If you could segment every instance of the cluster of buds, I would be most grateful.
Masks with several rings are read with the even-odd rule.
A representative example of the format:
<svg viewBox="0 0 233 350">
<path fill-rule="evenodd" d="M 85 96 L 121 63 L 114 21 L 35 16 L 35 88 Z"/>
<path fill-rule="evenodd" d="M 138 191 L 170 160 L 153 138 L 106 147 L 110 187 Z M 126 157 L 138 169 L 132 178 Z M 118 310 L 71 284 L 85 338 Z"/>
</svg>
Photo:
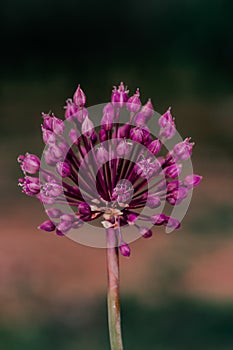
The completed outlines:
<svg viewBox="0 0 233 350">
<path fill-rule="evenodd" d="M 183 162 L 190 158 L 194 144 L 189 138 L 177 143 L 165 156 L 158 156 L 165 142 L 175 136 L 176 130 L 170 107 L 159 119 L 158 124 L 159 132 L 157 138 L 151 133 L 148 123 L 154 116 L 154 110 L 150 99 L 142 106 L 139 89 L 131 96 L 122 82 L 118 88 L 114 87 L 110 102 L 105 105 L 100 120 L 100 126 L 96 127 L 90 117 L 86 105 L 86 96 L 79 85 L 72 99 L 68 99 L 65 108 L 65 122 L 52 114 L 42 114 L 42 135 L 46 148 L 44 152 L 45 167 L 36 155 L 27 153 L 17 157 L 25 177 L 19 179 L 19 184 L 25 194 L 37 197 L 41 202 L 49 207 L 46 212 L 50 219 L 42 223 L 39 228 L 48 232 L 54 231 L 60 236 L 67 234 L 71 229 L 78 229 L 85 223 L 101 219 L 102 226 L 106 229 L 114 228 L 118 237 L 118 243 L 121 254 L 125 256 L 130 256 L 130 248 L 123 238 L 121 230 L 121 226 L 129 225 L 134 226 L 142 237 L 147 238 L 152 237 L 152 229 L 145 226 L 145 222 L 157 226 L 163 225 L 173 229 L 180 228 L 180 222 L 175 218 L 160 212 L 161 206 L 167 203 L 173 206 L 179 204 L 186 199 L 190 191 L 200 183 L 202 176 L 191 174 L 180 180 L 183 168 Z M 128 122 L 121 124 L 120 119 L 123 108 L 128 114 Z M 62 207 L 67 203 L 72 210 L 72 214 L 65 212 Z M 153 212 L 149 215 L 139 214 L 145 207 Z M 138 223 L 143 220 L 142 226 Z M 67 122 L 69 126 L 67 131 Z"/>
</svg>

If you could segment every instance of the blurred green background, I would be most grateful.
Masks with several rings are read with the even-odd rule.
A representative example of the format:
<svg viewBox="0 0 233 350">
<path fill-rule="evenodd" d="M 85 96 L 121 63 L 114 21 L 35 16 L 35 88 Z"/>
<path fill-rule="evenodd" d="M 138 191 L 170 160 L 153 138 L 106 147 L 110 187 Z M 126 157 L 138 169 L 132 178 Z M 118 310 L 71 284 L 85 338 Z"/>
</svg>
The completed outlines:
<svg viewBox="0 0 233 350">
<path fill-rule="evenodd" d="M 88 96 L 88 105 L 106 102 L 110 96 L 112 86 L 124 81 L 132 92 L 139 86 L 143 103 L 150 96 L 156 110 L 162 114 L 171 104 L 180 135 L 191 136 L 196 143 L 193 159 L 194 171 L 205 176 L 201 186 L 196 190 L 188 213 L 179 232 L 167 237 L 158 229 L 150 241 L 142 240 L 133 243 L 131 260 L 121 259 L 121 282 L 123 329 L 126 350 L 148 349 L 169 350 L 177 349 L 228 350 L 233 348 L 233 234 L 232 196 L 233 144 L 232 140 L 233 120 L 233 31 L 232 23 L 233 2 L 225 0 L 191 0 L 99 1 L 11 0 L 0 4 L 1 49 L 0 61 L 0 148 L 2 169 L 0 179 L 1 192 L 0 299 L 0 348 L 4 350 L 24 349 L 89 350 L 109 349 L 107 331 L 105 293 L 106 286 L 105 251 L 77 245 L 71 241 L 40 232 L 36 228 L 45 217 L 42 207 L 36 200 L 24 197 L 17 187 L 17 178 L 21 175 L 16 160 L 18 154 L 28 151 L 40 155 L 43 147 L 40 132 L 40 113 L 51 110 L 61 117 L 66 98 L 71 97 L 79 82 Z"/>
</svg>

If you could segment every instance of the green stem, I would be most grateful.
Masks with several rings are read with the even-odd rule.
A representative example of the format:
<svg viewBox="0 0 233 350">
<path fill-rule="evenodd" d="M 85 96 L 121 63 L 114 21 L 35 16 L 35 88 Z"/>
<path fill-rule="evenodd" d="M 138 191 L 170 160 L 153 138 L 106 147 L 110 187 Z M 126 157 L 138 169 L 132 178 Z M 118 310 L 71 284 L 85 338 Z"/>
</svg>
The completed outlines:
<svg viewBox="0 0 233 350">
<path fill-rule="evenodd" d="M 120 305 L 119 290 L 119 256 L 118 249 L 116 231 L 112 228 L 106 229 L 107 239 L 107 264 L 108 286 L 108 314 L 109 334 L 110 338 L 111 350 L 123 350 L 122 338 L 121 333 Z"/>
</svg>

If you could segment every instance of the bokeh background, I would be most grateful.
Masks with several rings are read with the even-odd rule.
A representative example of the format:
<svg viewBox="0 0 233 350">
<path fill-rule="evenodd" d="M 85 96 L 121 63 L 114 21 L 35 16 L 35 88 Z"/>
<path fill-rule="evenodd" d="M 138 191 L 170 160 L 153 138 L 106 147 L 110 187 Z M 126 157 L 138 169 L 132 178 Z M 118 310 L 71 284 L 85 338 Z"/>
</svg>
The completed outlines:
<svg viewBox="0 0 233 350">
<path fill-rule="evenodd" d="M 1 167 L 0 184 L 1 188 L 0 279 L 0 348 L 4 350 L 24 349 L 89 350 L 109 349 L 107 329 L 105 292 L 106 288 L 105 251 L 81 246 L 67 239 L 38 231 L 36 227 L 45 217 L 42 207 L 36 200 L 23 195 L 17 187 L 17 178 L 21 175 L 16 162 L 17 155 L 26 151 L 41 154 L 43 146 L 40 133 L 40 112 L 53 111 L 61 117 L 66 98 L 71 96 L 80 82 L 88 97 L 88 105 L 106 102 L 109 98 L 112 86 L 123 80 L 132 91 L 137 87 L 141 88 L 143 102 L 151 96 L 156 110 L 161 113 L 172 105 L 179 133 L 184 136 L 191 136 L 196 143 L 193 159 L 194 171 L 204 176 L 203 182 L 195 192 L 189 211 L 180 230 L 172 235 L 165 235 L 163 230 L 155 230 L 151 241 L 141 240 L 132 244 L 132 258 L 121 260 L 121 282 L 123 329 L 126 349 L 190 350 L 229 350 L 233 348 L 233 233 L 232 196 L 233 144 L 232 140 L 233 116 L 233 31 L 232 23 L 233 2 L 229 0 L 153 0 L 137 1 L 49 0 L 13 0 L 0 2 L 1 53 L 0 58 L 0 141 Z"/>
</svg>

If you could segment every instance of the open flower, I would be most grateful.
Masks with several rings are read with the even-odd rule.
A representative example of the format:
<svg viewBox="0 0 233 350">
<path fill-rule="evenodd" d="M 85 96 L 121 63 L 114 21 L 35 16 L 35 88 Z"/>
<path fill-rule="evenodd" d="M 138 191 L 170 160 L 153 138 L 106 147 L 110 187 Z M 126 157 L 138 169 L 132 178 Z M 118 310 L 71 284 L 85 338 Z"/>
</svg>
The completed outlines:
<svg viewBox="0 0 233 350">
<path fill-rule="evenodd" d="M 17 158 L 26 177 L 18 180 L 23 192 L 31 196 L 36 196 L 43 204 L 53 206 L 46 211 L 50 219 L 38 227 L 49 232 L 54 231 L 59 235 L 65 235 L 72 229 L 81 227 L 83 223 L 99 220 L 104 228 L 115 230 L 120 251 L 125 256 L 130 256 L 130 248 L 124 240 L 121 233 L 121 227 L 126 225 L 135 226 L 142 237 L 150 237 L 152 232 L 150 228 L 145 229 L 145 221 L 155 225 L 163 225 L 175 229 L 180 228 L 180 221 L 163 213 L 162 208 L 166 202 L 173 206 L 179 205 L 186 198 L 191 190 L 201 182 L 201 176 L 190 174 L 180 181 L 184 161 L 190 158 L 194 144 L 188 138 L 175 144 L 171 150 L 166 154 L 159 156 L 165 142 L 174 136 L 176 129 L 170 108 L 158 119 L 157 123 L 159 130 L 157 138 L 153 135 L 148 125 L 148 121 L 153 117 L 154 111 L 150 98 L 145 105 L 141 107 L 139 88 L 131 98 L 127 89 L 122 82 L 118 88 L 114 87 L 112 94 L 111 101 L 104 106 L 100 121 L 100 125 L 96 128 L 85 106 L 87 98 L 79 85 L 72 99 L 68 99 L 65 109 L 66 123 L 52 114 L 42 114 L 42 134 L 46 147 L 44 154 L 45 167 L 41 166 L 41 162 L 37 156 L 28 153 Z M 60 208 L 65 201 L 72 209 L 71 217 Z M 128 121 L 121 125 L 120 115 L 123 109 L 128 113 Z M 142 213 L 143 208 L 147 208 L 152 211 L 150 215 Z M 71 126 L 67 132 L 66 122 Z M 35 176 L 40 171 L 41 177 Z M 144 224 L 139 224 L 140 219 Z"/>
<path fill-rule="evenodd" d="M 194 144 L 188 137 L 183 141 L 180 137 L 168 152 L 164 152 L 168 141 L 175 137 L 177 133 L 170 107 L 157 121 L 150 98 L 142 107 L 139 89 L 130 97 L 127 89 L 122 82 L 119 87 L 113 88 L 110 102 L 105 105 L 99 115 L 99 124 L 96 125 L 97 112 L 93 117 L 86 107 L 86 96 L 79 84 L 72 99 L 68 99 L 65 108 L 65 122 L 52 114 L 42 114 L 42 137 L 46 146 L 41 160 L 33 154 L 19 155 L 18 160 L 25 177 L 18 180 L 23 193 L 34 196 L 42 202 L 49 217 L 38 228 L 47 232 L 55 232 L 59 236 L 69 235 L 72 230 L 76 231 L 84 225 L 93 224 L 97 226 L 95 234 L 98 238 L 98 227 L 104 230 L 107 250 L 108 306 L 110 341 L 112 350 L 122 350 L 119 301 L 119 252 L 126 257 L 130 256 L 130 247 L 122 229 L 128 226 L 136 228 L 139 237 L 148 238 L 152 237 L 152 227 L 165 225 L 167 232 L 180 228 L 180 222 L 178 218 L 163 212 L 164 205 L 169 203 L 172 209 L 189 198 L 194 187 L 198 186 L 202 177 L 191 172 L 183 178 L 181 173 L 186 170 L 185 166 L 190 160 Z M 150 122 L 158 128 L 157 136 L 154 135 Z"/>
</svg>

